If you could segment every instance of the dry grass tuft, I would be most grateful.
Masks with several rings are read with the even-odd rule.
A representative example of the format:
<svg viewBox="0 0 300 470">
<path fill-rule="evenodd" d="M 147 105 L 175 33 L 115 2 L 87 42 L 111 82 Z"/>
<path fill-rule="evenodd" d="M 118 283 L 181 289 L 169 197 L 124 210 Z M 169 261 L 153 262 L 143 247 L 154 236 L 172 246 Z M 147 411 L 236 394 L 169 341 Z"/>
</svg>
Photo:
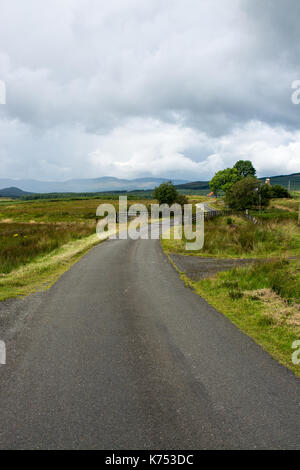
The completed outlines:
<svg viewBox="0 0 300 470">
<path fill-rule="evenodd" d="M 252 299 L 256 299 L 261 301 L 265 304 L 267 308 L 264 313 L 269 317 L 271 317 L 276 323 L 281 324 L 286 324 L 300 328 L 300 305 L 296 303 L 290 303 L 277 294 L 270 288 L 265 288 L 263 289 L 253 290 L 244 292 L 244 295 Z"/>
</svg>

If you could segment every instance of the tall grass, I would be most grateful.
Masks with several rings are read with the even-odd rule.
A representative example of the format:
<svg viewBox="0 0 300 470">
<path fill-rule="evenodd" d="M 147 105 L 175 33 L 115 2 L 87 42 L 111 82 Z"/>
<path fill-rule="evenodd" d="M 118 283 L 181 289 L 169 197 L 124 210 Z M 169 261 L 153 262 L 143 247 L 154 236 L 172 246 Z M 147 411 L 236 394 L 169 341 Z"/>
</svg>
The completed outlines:
<svg viewBox="0 0 300 470">
<path fill-rule="evenodd" d="M 205 222 L 205 235 L 204 246 L 202 250 L 186 252 L 185 247 L 186 240 L 162 240 L 162 244 L 168 252 L 181 253 L 189 255 L 215 256 L 224 257 L 265 257 L 273 255 L 296 254 L 300 254 L 300 230 L 295 220 L 275 221 L 261 221 L 257 224 L 238 216 L 225 217 L 223 216 Z"/>
<path fill-rule="evenodd" d="M 300 260 L 292 260 L 279 259 L 260 263 L 256 263 L 249 267 L 240 267 L 219 275 L 224 281 L 223 286 L 229 286 L 234 283 L 236 284 L 235 288 L 242 290 L 255 290 L 268 288 L 287 301 L 300 303 Z"/>
<path fill-rule="evenodd" d="M 91 223 L 42 223 L 38 224 L 14 223 L 0 223 L 0 273 L 8 273 L 14 269 L 33 260 L 43 254 L 49 253 L 70 241 L 82 238 L 95 233 L 95 224 Z"/>
</svg>

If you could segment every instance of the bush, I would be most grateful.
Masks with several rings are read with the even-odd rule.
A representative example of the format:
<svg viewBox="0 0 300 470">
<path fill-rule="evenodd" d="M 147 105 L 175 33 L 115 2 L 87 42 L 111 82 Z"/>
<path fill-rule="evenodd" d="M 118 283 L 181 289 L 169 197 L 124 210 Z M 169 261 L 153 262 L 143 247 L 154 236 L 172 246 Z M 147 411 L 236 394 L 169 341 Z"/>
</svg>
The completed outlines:
<svg viewBox="0 0 300 470">
<path fill-rule="evenodd" d="M 291 198 L 291 196 L 288 190 L 282 186 L 280 185 L 275 185 L 270 187 L 270 197 L 273 198 Z"/>
<path fill-rule="evenodd" d="M 154 199 L 158 200 L 159 204 L 166 204 L 171 205 L 177 201 L 179 195 L 175 187 L 172 182 L 167 182 L 163 183 L 154 189 L 153 195 Z"/>
<path fill-rule="evenodd" d="M 188 200 L 185 195 L 181 194 L 179 194 L 172 182 L 166 182 L 155 188 L 153 194 L 154 199 L 158 200 L 159 204 L 166 204 L 171 205 L 174 203 L 176 203 L 182 206 L 188 203 Z"/>
<path fill-rule="evenodd" d="M 257 178 L 253 177 L 248 177 L 241 180 L 234 184 L 231 188 L 226 194 L 225 203 L 231 208 L 235 210 L 242 210 L 254 208 L 260 206 L 264 207 L 268 205 L 270 197 L 269 194 L 269 189 L 268 185 L 262 184 Z"/>
</svg>

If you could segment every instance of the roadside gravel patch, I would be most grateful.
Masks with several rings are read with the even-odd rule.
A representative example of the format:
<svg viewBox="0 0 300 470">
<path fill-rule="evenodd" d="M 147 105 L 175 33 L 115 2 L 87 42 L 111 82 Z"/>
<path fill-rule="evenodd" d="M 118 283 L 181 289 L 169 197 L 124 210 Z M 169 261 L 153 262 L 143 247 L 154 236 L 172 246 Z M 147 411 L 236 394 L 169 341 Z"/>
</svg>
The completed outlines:
<svg viewBox="0 0 300 470">
<path fill-rule="evenodd" d="M 228 259 L 210 258 L 206 258 L 195 256 L 187 256 L 175 254 L 169 254 L 170 257 L 180 271 L 184 272 L 191 280 L 195 281 L 209 277 L 213 277 L 216 273 L 233 269 L 235 267 L 246 266 L 252 264 L 258 260 L 254 259 Z"/>
</svg>

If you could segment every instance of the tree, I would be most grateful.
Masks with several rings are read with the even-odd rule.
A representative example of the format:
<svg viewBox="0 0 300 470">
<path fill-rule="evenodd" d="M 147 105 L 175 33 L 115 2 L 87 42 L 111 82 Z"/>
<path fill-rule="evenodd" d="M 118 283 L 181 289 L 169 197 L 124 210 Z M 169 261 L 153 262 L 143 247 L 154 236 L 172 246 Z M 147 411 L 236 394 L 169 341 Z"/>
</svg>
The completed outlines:
<svg viewBox="0 0 300 470">
<path fill-rule="evenodd" d="M 284 187 L 280 185 L 273 185 L 275 186 L 270 186 L 270 197 L 273 198 L 290 198 L 291 196 L 288 190 Z"/>
<path fill-rule="evenodd" d="M 241 178 L 245 178 L 250 176 L 254 177 L 256 175 L 256 171 L 251 161 L 247 160 L 239 160 L 234 166 Z"/>
<path fill-rule="evenodd" d="M 211 189 L 214 193 L 216 196 L 219 191 L 224 191 L 226 194 L 228 190 L 229 191 L 233 184 L 234 184 L 241 179 L 241 178 L 236 168 L 229 168 L 220 171 L 215 174 L 215 175 L 211 180 L 209 184 Z"/>
<path fill-rule="evenodd" d="M 154 189 L 153 195 L 154 199 L 158 200 L 159 204 L 166 204 L 171 205 L 176 202 L 179 195 L 175 187 L 171 181 L 163 183 L 162 184 Z"/>
<path fill-rule="evenodd" d="M 251 177 L 255 177 L 256 171 L 251 162 L 247 160 L 239 160 L 234 166 L 233 168 L 228 168 L 224 170 L 218 171 L 209 183 L 211 189 L 215 195 L 220 191 L 227 193 L 235 183 L 244 178 Z"/>
<path fill-rule="evenodd" d="M 257 207 L 264 207 L 269 204 L 270 196 L 270 188 L 267 184 L 262 184 L 257 178 L 253 177 L 247 177 L 235 183 L 226 194 L 225 201 L 228 206 L 233 209 L 238 210 L 242 210 L 249 209 Z"/>
</svg>

